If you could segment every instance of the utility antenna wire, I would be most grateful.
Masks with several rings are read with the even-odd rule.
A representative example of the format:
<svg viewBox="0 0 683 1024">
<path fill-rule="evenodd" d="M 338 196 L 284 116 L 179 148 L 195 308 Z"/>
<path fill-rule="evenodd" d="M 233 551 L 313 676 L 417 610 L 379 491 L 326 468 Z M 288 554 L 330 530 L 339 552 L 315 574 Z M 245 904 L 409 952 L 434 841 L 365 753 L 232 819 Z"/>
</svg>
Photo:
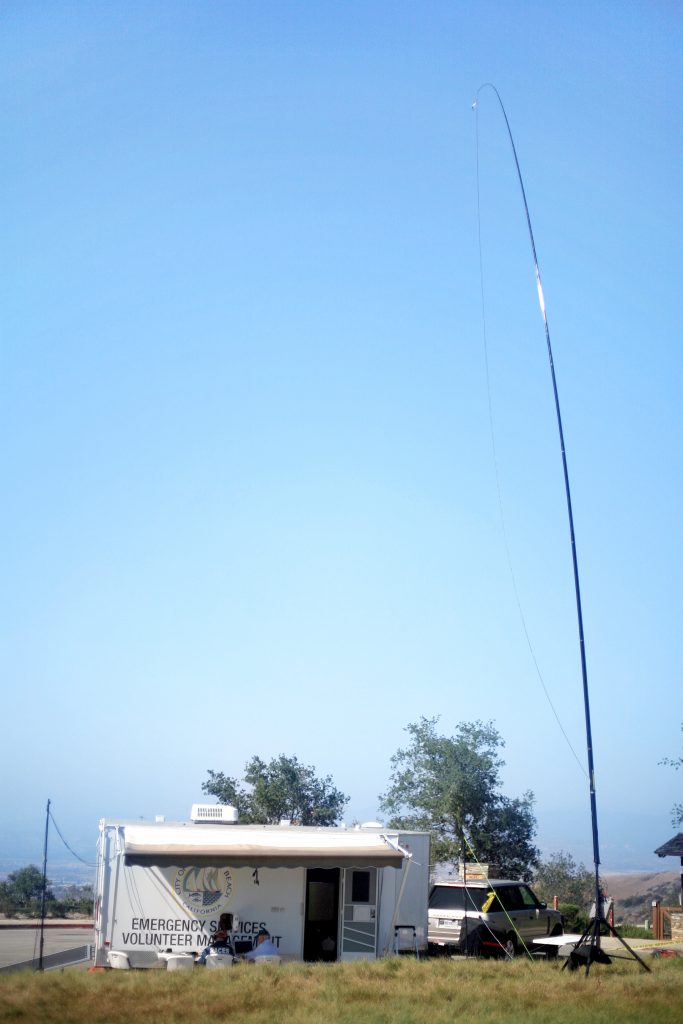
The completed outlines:
<svg viewBox="0 0 683 1024">
<path fill-rule="evenodd" d="M 59 837 L 66 848 L 75 858 L 88 867 L 97 867 L 94 863 L 87 861 L 75 852 L 64 837 L 53 815 L 51 809 L 49 812 L 49 816 Z"/>
</svg>

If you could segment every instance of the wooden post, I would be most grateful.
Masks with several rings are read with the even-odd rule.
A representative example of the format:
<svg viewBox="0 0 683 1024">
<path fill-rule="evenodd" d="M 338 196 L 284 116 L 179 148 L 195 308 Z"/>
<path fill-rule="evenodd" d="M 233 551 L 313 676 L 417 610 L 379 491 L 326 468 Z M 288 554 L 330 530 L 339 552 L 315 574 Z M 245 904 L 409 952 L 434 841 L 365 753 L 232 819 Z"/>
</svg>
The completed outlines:
<svg viewBox="0 0 683 1024">
<path fill-rule="evenodd" d="M 553 909 L 557 911 L 558 909 L 558 903 L 559 903 L 557 895 L 556 894 L 553 898 Z"/>
<path fill-rule="evenodd" d="M 663 940 L 662 916 L 660 902 L 657 900 L 652 900 L 652 934 L 654 939 L 659 940 Z"/>
</svg>

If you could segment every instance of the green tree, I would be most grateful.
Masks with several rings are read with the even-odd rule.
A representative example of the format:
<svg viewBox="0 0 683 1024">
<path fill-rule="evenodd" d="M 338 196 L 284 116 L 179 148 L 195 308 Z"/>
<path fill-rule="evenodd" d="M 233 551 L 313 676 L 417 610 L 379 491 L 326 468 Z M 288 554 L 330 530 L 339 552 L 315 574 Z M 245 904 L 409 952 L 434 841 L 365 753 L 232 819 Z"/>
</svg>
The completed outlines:
<svg viewBox="0 0 683 1024">
<path fill-rule="evenodd" d="M 277 823 L 283 818 L 300 825 L 334 825 L 340 821 L 349 798 L 335 787 L 330 776 L 318 778 L 314 767 L 304 765 L 296 758 L 281 754 L 267 763 L 257 756 L 252 757 L 245 766 L 243 781 L 247 788 L 236 779 L 208 769 L 209 780 L 202 784 L 202 790 L 220 801 L 236 807 L 243 823 Z"/>
<path fill-rule="evenodd" d="M 469 844 L 466 853 L 468 860 L 474 855 L 478 861 L 493 863 L 508 877 L 530 879 L 540 854 L 533 844 L 536 826 L 533 810 L 533 794 L 529 791 L 519 798 L 511 799 L 500 793 L 500 771 L 504 764 L 498 753 L 504 742 L 492 723 L 459 723 L 453 736 L 438 735 L 436 728 L 439 718 L 423 718 L 405 727 L 412 741 L 392 757 L 389 789 L 380 798 L 380 807 L 390 818 L 390 826 L 430 831 L 432 839 L 432 856 L 435 861 L 454 862 L 462 858 L 463 842 Z"/>
<path fill-rule="evenodd" d="M 0 911 L 10 918 L 19 915 L 35 917 L 40 914 L 43 881 L 42 872 L 34 865 L 30 865 L 9 874 L 6 880 L 0 883 Z M 52 891 L 48 888 L 46 892 L 46 913 L 53 914 L 58 906 Z"/>
<path fill-rule="evenodd" d="M 541 862 L 534 876 L 534 887 L 537 894 L 549 904 L 556 895 L 561 903 L 574 904 L 581 908 L 590 903 L 594 896 L 595 886 L 594 874 L 581 862 L 577 863 L 571 854 L 560 850 Z"/>
<path fill-rule="evenodd" d="M 63 916 L 70 914 L 83 915 L 91 915 L 93 911 L 93 903 L 94 899 L 93 886 L 89 884 L 83 885 L 72 885 L 67 887 L 61 896 L 59 905 Z"/>
<path fill-rule="evenodd" d="M 683 824 L 683 803 L 677 803 L 673 805 L 671 812 L 672 816 L 672 825 L 676 827 Z M 658 763 L 665 766 L 673 767 L 677 772 L 683 765 L 683 757 L 680 756 L 676 758 L 667 757 Z M 681 728 L 683 732 L 683 723 Z"/>
</svg>

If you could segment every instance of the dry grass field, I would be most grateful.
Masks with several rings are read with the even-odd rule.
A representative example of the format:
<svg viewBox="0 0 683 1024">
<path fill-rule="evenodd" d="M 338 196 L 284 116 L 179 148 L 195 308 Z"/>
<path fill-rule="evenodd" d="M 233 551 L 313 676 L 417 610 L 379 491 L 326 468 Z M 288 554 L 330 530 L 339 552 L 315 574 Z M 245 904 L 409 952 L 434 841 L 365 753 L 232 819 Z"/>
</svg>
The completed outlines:
<svg viewBox="0 0 683 1024">
<path fill-rule="evenodd" d="M 652 962 L 652 975 L 625 961 L 602 967 L 594 966 L 587 979 L 582 971 L 572 975 L 554 963 L 504 962 L 442 959 L 418 962 L 404 957 L 381 961 L 326 965 L 240 966 L 228 971 L 90 973 L 69 971 L 59 973 L 6 975 L 0 979 L 0 1022 L 55 1024 L 240 1024 L 442 1024 L 456 1020 L 481 1024 L 589 1024 L 660 1022 L 664 1024 L 679 1024 L 683 1017 L 683 958 Z"/>
</svg>

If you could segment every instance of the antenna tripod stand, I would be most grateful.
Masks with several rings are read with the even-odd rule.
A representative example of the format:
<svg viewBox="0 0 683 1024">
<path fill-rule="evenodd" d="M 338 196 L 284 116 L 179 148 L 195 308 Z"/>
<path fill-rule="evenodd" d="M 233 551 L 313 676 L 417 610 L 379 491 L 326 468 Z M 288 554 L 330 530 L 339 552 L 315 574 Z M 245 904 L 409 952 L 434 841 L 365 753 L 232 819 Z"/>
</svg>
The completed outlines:
<svg viewBox="0 0 683 1024">
<path fill-rule="evenodd" d="M 634 959 L 649 973 L 650 969 L 647 965 L 619 934 L 604 913 L 604 902 L 601 898 L 596 904 L 596 908 L 586 928 L 577 944 L 563 965 L 562 969 L 576 970 L 585 965 L 585 972 L 587 976 L 593 963 L 610 964 L 613 957 L 620 954 L 607 954 L 601 946 L 601 940 L 603 927 L 607 929 L 608 933 L 619 941 L 629 954 L 625 959 Z"/>
</svg>

